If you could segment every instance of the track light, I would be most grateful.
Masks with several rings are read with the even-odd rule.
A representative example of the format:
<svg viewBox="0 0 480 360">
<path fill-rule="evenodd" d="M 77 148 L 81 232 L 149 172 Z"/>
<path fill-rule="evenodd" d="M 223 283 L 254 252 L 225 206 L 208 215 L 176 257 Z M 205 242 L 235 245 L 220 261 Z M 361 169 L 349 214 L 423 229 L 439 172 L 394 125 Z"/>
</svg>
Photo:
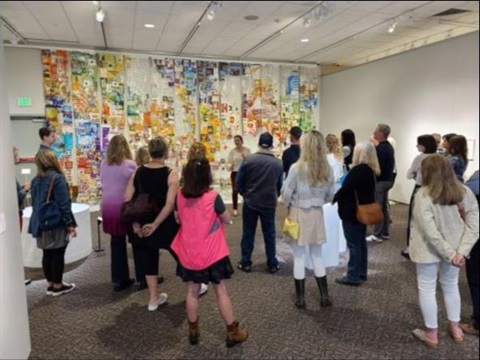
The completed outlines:
<svg viewBox="0 0 480 360">
<path fill-rule="evenodd" d="M 309 28 L 311 24 L 311 20 L 310 16 L 305 16 L 303 20 L 303 26 L 308 28 L 308 26 Z"/>
<path fill-rule="evenodd" d="M 398 24 L 397 21 L 393 21 L 389 26 L 387 31 L 389 32 L 387 33 L 393 33 L 395 31 Z"/>
<path fill-rule="evenodd" d="M 95 17 L 98 22 L 103 22 L 105 18 L 105 13 L 101 7 L 97 12 L 96 11 Z"/>
<path fill-rule="evenodd" d="M 220 1 L 212 1 L 207 12 L 206 16 L 209 21 L 212 21 L 215 17 L 218 10 L 218 8 L 222 6 L 222 2 Z"/>
</svg>

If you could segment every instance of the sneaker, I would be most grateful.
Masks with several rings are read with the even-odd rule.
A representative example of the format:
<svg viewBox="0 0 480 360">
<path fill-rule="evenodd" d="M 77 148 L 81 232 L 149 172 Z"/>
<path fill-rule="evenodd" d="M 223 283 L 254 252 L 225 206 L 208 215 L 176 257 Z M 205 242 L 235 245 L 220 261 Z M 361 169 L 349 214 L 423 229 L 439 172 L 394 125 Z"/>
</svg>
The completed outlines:
<svg viewBox="0 0 480 360">
<path fill-rule="evenodd" d="M 32 280 L 30 279 L 25 279 L 25 285 L 27 285 L 31 284 Z"/>
<path fill-rule="evenodd" d="M 70 292 L 74 290 L 75 288 L 75 284 L 70 284 L 64 283 L 63 282 L 62 287 L 58 288 L 53 287 L 52 290 L 52 296 L 59 296 Z"/>
<path fill-rule="evenodd" d="M 202 296 L 208 292 L 208 285 L 207 285 L 203 283 L 201 283 L 200 292 L 199 291 L 199 296 Z"/>
<path fill-rule="evenodd" d="M 53 293 L 53 286 L 48 286 L 50 287 L 47 287 L 46 295 L 52 295 Z"/>
<path fill-rule="evenodd" d="M 390 235 L 388 234 L 384 234 L 379 237 L 384 240 L 388 240 L 390 239 Z"/>
<path fill-rule="evenodd" d="M 237 268 L 243 271 L 244 272 L 249 273 L 251 270 L 251 265 L 244 265 L 241 263 L 240 262 L 237 266 Z"/>
<path fill-rule="evenodd" d="M 276 266 L 272 266 L 268 268 L 268 270 L 271 274 L 275 274 L 280 268 L 280 266 L 278 265 L 274 265 Z"/>
<path fill-rule="evenodd" d="M 167 302 L 168 296 L 166 293 L 160 293 L 159 298 L 155 304 L 149 304 L 148 307 L 148 311 L 156 311 L 160 305 L 161 305 Z"/>
<path fill-rule="evenodd" d="M 339 284 L 351 286 L 357 287 L 360 286 L 360 283 L 353 282 L 349 280 L 348 280 L 346 276 L 343 277 L 334 279 L 336 280 L 334 281 Z"/>
<path fill-rule="evenodd" d="M 367 242 L 369 242 L 373 241 L 381 243 L 383 242 L 382 238 L 378 237 L 377 236 L 372 234 L 373 235 L 368 236 L 366 239 Z"/>
</svg>

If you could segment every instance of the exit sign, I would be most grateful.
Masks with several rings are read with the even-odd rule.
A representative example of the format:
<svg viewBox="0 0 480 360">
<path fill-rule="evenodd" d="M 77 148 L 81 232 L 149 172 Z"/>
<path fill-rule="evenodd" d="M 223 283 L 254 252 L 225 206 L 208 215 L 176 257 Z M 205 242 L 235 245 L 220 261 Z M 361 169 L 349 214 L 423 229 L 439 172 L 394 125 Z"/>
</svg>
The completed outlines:
<svg viewBox="0 0 480 360">
<path fill-rule="evenodd" d="M 31 98 L 27 97 L 21 97 L 17 98 L 17 105 L 20 107 L 30 107 L 31 105 Z"/>
</svg>

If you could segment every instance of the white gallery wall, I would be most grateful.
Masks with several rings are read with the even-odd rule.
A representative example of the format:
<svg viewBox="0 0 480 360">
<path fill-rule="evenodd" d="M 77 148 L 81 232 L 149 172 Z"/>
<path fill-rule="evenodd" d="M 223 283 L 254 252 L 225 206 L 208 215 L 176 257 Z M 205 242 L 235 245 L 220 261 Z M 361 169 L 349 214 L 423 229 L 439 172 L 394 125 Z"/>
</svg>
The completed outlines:
<svg viewBox="0 0 480 360">
<path fill-rule="evenodd" d="M 367 141 L 378 122 L 391 125 L 392 131 L 391 135 L 396 141 L 397 182 L 389 195 L 392 200 L 408 203 L 415 181 L 406 179 L 406 172 L 416 154 L 416 138 L 420 135 L 436 132 L 441 134 L 452 133 L 463 134 L 468 140 L 474 140 L 474 149 L 469 149 L 474 159 L 468 163 L 467 176 L 479 167 L 479 32 L 451 39 L 357 67 L 322 77 L 320 96 L 320 129 L 324 135 L 331 133 L 339 135 L 342 130 L 349 128 L 354 131 L 358 142 Z"/>
</svg>

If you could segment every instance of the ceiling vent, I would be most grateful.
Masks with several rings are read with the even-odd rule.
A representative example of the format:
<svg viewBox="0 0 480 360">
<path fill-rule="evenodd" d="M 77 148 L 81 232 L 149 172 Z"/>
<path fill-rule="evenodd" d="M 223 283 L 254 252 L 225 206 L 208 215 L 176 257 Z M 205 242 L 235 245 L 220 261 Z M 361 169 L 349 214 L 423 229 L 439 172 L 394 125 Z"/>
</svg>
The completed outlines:
<svg viewBox="0 0 480 360">
<path fill-rule="evenodd" d="M 449 8 L 451 9 L 448 9 L 439 13 L 432 15 L 432 17 L 440 17 L 452 15 L 456 15 L 464 13 L 471 12 L 470 10 L 466 10 L 454 8 Z"/>
</svg>

